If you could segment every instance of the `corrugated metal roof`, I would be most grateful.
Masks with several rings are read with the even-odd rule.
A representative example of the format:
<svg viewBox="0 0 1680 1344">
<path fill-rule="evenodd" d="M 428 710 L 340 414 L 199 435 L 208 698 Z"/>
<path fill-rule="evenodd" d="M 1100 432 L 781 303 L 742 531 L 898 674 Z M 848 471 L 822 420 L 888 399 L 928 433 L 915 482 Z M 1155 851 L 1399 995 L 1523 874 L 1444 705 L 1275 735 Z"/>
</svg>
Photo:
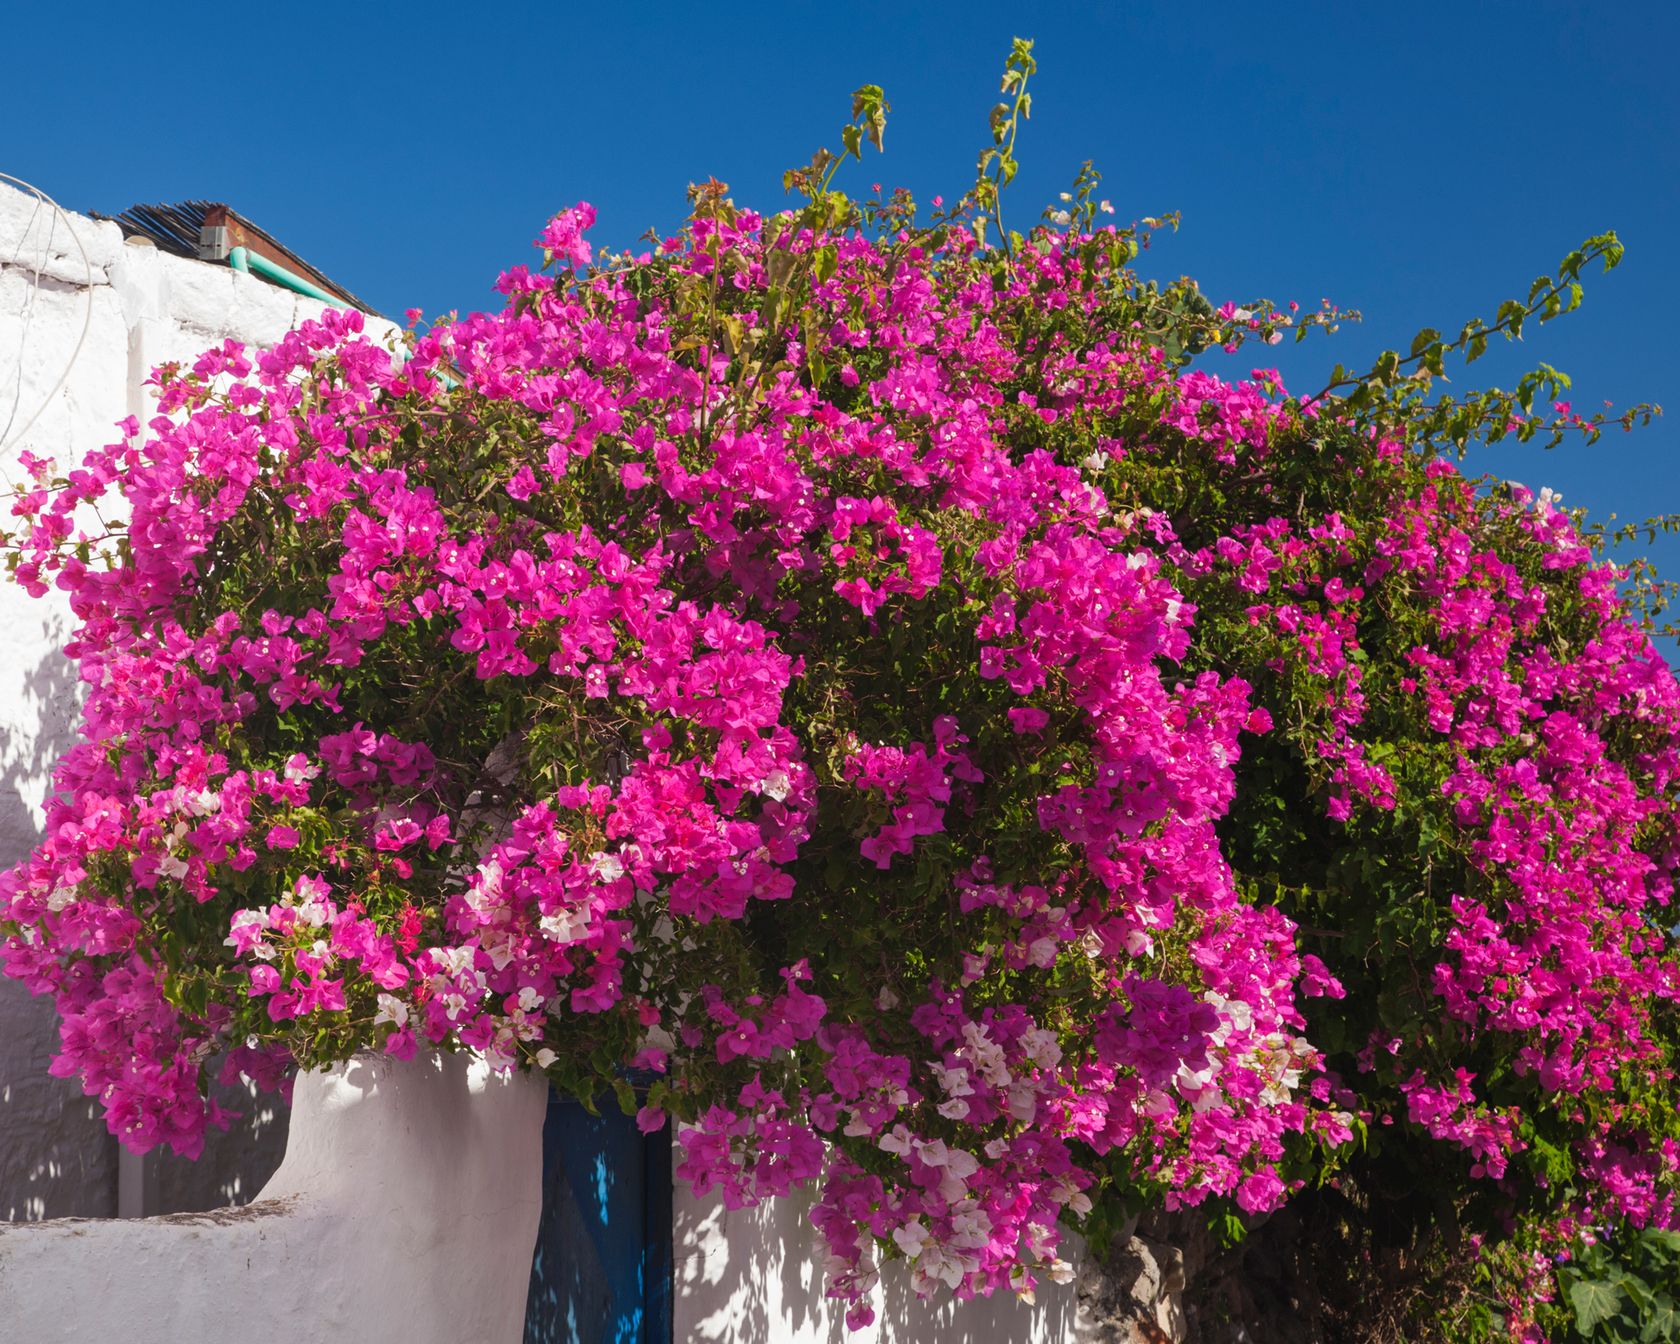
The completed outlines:
<svg viewBox="0 0 1680 1344">
<path fill-rule="evenodd" d="M 223 261 L 231 247 L 242 246 L 263 256 L 371 315 L 384 316 L 372 307 L 225 204 L 200 200 L 190 200 L 172 204 L 136 205 L 113 217 L 91 212 L 95 218 L 108 219 L 118 224 L 126 236 L 144 236 L 162 249 L 176 255 L 198 260 Z M 225 229 L 219 246 L 208 245 L 206 230 Z"/>
</svg>

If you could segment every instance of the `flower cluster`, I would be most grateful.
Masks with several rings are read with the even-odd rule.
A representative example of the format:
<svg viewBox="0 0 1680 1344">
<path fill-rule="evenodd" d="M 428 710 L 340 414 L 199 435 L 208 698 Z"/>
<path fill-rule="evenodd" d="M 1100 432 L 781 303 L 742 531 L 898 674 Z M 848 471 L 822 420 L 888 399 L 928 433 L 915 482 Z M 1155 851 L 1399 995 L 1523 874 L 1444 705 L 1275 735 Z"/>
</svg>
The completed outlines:
<svg viewBox="0 0 1680 1344">
<path fill-rule="evenodd" d="M 1586 1200 L 1643 1222 L 1672 1218 L 1676 1147 L 1653 1118 L 1671 1078 L 1677 968 L 1667 934 L 1680 693 L 1561 514 L 1517 494 L 1495 501 L 1416 448 L 1285 399 L 1274 373 L 1232 383 L 1184 367 L 1151 339 L 1129 231 L 1038 232 L 1009 256 L 960 229 L 869 231 L 811 210 L 767 219 L 702 193 L 687 229 L 644 255 L 592 263 L 587 205 L 558 215 L 538 240 L 554 270 L 504 274 L 505 307 L 382 347 L 351 313 L 330 313 L 258 355 L 230 343 L 164 383 L 160 416 L 17 499 L 16 577 L 69 593 L 86 700 L 81 742 L 60 765 L 43 844 L 0 882 L 6 972 L 56 999 L 65 1024 L 59 1070 L 79 1075 L 125 1143 L 194 1152 L 219 1113 L 203 1096 L 211 1063 L 264 1080 L 364 1049 L 471 1048 L 586 1097 L 614 1089 L 647 1129 L 676 1118 L 682 1178 L 739 1206 L 814 1184 L 831 1290 L 862 1324 L 880 1255 L 908 1259 L 917 1289 L 967 1295 L 1068 1277 L 1059 1228 L 1100 1222 L 1106 1194 L 1262 1214 L 1347 1157 L 1356 1127 L 1396 1118 L 1415 1142 L 1467 1157 L 1464 1176 L 1520 1201 L 1527 1149 L 1573 1152 Z M 99 509 L 126 519 L 113 542 L 85 539 Z"/>
</svg>

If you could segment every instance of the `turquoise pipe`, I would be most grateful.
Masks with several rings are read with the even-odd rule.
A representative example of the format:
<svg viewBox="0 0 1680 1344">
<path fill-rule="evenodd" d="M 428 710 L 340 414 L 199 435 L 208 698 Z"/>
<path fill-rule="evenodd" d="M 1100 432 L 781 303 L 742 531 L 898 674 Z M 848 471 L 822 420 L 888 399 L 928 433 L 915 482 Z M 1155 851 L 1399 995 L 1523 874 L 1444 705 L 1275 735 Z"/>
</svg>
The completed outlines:
<svg viewBox="0 0 1680 1344">
<path fill-rule="evenodd" d="M 317 286 L 295 273 L 240 245 L 230 250 L 228 264 L 235 270 L 259 275 L 300 294 L 343 308 L 353 307 L 347 301 Z"/>
<path fill-rule="evenodd" d="M 232 269 L 248 274 L 255 273 L 298 293 L 343 308 L 353 308 L 347 301 L 322 289 L 291 271 L 240 245 L 232 249 L 227 259 Z M 459 386 L 459 382 L 445 373 L 436 374 L 448 389 L 453 390 Z"/>
</svg>

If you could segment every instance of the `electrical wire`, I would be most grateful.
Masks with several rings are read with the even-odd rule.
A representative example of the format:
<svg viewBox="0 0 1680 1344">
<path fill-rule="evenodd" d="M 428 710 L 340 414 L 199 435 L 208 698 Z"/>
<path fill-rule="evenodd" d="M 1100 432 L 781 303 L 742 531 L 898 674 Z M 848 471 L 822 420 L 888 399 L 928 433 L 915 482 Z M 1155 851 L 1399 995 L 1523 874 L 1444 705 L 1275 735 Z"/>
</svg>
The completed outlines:
<svg viewBox="0 0 1680 1344">
<path fill-rule="evenodd" d="M 19 335 L 19 356 L 14 376 L 12 398 L 5 426 L 0 429 L 0 444 L 5 442 L 15 421 L 21 400 L 24 362 L 23 351 L 32 319 L 36 296 L 39 292 L 39 277 L 51 248 L 52 232 L 49 228 L 48 237 L 34 268 L 33 282 L 28 291 L 21 316 L 21 327 Z M 31 215 L 19 237 L 17 254 L 13 257 L 13 264 L 21 260 L 23 247 L 32 234 L 43 205 L 42 199 L 36 194 Z"/>
<path fill-rule="evenodd" d="M 46 239 L 32 271 L 32 283 L 22 316 L 13 400 L 4 429 L 0 429 L 0 478 L 9 489 L 13 484 L 6 470 L 5 453 L 11 445 L 20 444 L 66 383 L 84 346 L 90 328 L 93 304 L 93 277 L 91 264 L 68 213 L 53 199 L 34 185 L 0 171 L 0 179 L 33 196 L 36 204 L 10 265 L 16 266 L 22 261 L 24 244 L 30 235 L 43 203 L 53 211 Z M 32 320 L 35 302 L 60 219 L 82 259 L 86 300 L 82 328 L 65 366 L 39 405 L 14 436 L 12 430 L 22 402 L 24 346 Z"/>
</svg>

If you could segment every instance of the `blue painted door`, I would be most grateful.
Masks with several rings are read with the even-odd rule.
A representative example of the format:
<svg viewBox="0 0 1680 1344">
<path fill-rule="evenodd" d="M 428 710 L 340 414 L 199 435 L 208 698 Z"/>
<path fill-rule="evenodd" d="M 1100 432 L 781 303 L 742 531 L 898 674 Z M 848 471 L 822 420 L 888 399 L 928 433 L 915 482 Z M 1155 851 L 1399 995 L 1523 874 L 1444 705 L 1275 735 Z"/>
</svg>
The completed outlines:
<svg viewBox="0 0 1680 1344">
<path fill-rule="evenodd" d="M 608 1098 L 599 1116 L 591 1116 L 580 1104 L 551 1095 L 543 1135 L 543 1205 L 528 1296 L 524 1344 L 671 1344 L 671 1165 L 668 1129 L 644 1137 Z"/>
</svg>

